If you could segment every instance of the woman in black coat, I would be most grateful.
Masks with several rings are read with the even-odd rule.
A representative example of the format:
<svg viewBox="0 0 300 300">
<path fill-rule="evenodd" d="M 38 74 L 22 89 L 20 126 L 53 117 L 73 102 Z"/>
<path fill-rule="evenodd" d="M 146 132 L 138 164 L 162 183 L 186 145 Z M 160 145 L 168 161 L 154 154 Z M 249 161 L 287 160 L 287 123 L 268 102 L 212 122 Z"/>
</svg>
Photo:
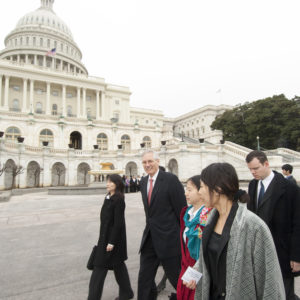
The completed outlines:
<svg viewBox="0 0 300 300">
<path fill-rule="evenodd" d="M 100 233 L 94 263 L 94 268 L 90 279 L 88 300 L 97 300 L 101 299 L 104 283 L 108 270 L 113 270 L 115 275 L 116 280 L 119 286 L 119 295 L 116 299 L 122 300 L 133 299 L 133 294 L 127 269 L 127 268 L 124 262 L 127 258 L 126 227 L 124 213 L 125 209 L 124 192 L 124 185 L 121 176 L 112 173 L 107 180 L 107 189 L 108 193 L 105 198 L 100 215 Z"/>
</svg>

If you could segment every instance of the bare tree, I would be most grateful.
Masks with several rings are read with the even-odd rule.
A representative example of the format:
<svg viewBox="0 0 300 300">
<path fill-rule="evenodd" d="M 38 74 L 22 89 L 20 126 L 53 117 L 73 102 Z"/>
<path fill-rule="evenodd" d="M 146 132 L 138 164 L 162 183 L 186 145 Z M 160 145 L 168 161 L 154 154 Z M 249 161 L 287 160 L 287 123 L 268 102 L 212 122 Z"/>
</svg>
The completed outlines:
<svg viewBox="0 0 300 300">
<path fill-rule="evenodd" d="M 59 166 L 57 166 L 54 168 L 54 172 L 55 170 L 57 177 L 58 175 L 58 185 L 60 185 L 60 181 L 62 174 L 63 176 L 65 172 L 66 171 Z"/>
<path fill-rule="evenodd" d="M 88 171 L 90 171 L 90 167 L 88 165 L 84 164 L 80 166 L 80 171 L 83 175 L 83 182 L 84 180 L 83 184 L 85 185 L 87 180 Z"/>
<path fill-rule="evenodd" d="M 8 166 L 7 171 L 11 173 L 12 177 L 12 182 L 11 189 L 12 189 L 16 186 L 15 184 L 15 180 L 17 176 L 18 175 L 23 173 L 25 169 L 21 166 L 13 165 L 9 167 Z"/>
<path fill-rule="evenodd" d="M 1 162 L 0 164 L 0 176 L 2 176 L 2 175 L 5 171 L 7 168 L 7 166 L 5 165 L 2 166 Z"/>
</svg>

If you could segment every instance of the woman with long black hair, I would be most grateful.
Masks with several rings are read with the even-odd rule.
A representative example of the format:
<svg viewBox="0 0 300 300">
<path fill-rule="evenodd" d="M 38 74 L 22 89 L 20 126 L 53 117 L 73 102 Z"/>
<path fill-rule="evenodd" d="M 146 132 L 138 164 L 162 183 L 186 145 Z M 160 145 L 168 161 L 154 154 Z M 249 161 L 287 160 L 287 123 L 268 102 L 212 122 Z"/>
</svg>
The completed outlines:
<svg viewBox="0 0 300 300">
<path fill-rule="evenodd" d="M 116 174 L 108 175 L 107 182 L 107 189 L 108 193 L 105 197 L 105 199 L 101 209 L 100 218 L 100 233 L 95 256 L 93 264 L 94 266 L 90 280 L 88 300 L 97 300 L 101 299 L 104 283 L 108 270 L 113 270 L 117 282 L 119 286 L 119 296 L 115 299 L 122 300 L 132 299 L 134 295 L 131 286 L 127 268 L 124 261 L 127 260 L 127 252 L 126 231 L 125 218 L 124 214 L 125 210 L 124 191 L 124 185 L 121 176 Z"/>
</svg>

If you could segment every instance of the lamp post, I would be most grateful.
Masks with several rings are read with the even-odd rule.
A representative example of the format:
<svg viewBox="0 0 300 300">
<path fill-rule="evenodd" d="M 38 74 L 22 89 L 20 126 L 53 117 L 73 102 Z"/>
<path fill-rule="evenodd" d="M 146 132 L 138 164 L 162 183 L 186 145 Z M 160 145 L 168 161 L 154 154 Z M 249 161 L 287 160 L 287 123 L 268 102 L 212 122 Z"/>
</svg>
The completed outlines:
<svg viewBox="0 0 300 300">
<path fill-rule="evenodd" d="M 257 150 L 260 151 L 259 137 L 259 136 L 256 137 L 257 141 Z"/>
</svg>

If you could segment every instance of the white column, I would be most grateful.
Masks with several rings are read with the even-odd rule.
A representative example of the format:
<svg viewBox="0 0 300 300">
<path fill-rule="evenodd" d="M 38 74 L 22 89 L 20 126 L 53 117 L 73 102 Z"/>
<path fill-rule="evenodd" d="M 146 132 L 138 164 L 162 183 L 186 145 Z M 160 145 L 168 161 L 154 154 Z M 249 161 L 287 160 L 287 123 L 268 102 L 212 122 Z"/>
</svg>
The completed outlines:
<svg viewBox="0 0 300 300">
<path fill-rule="evenodd" d="M 101 118 L 103 121 L 104 117 L 104 108 L 105 96 L 105 92 L 103 91 L 101 91 Z"/>
<path fill-rule="evenodd" d="M 52 67 L 51 65 L 52 69 L 55 69 L 56 65 L 56 60 L 53 56 L 52 59 Z"/>
<path fill-rule="evenodd" d="M 46 67 L 46 56 L 44 56 L 43 59 L 43 67 Z"/>
<path fill-rule="evenodd" d="M 37 55 L 34 55 L 34 65 L 37 65 Z"/>
<path fill-rule="evenodd" d="M 0 75 L 0 107 L 2 107 L 2 81 L 3 75 Z"/>
<path fill-rule="evenodd" d="M 83 88 L 83 106 L 82 117 L 85 118 L 87 117 L 86 110 L 86 90 L 87 89 Z"/>
<path fill-rule="evenodd" d="M 70 63 L 68 63 L 67 67 L 67 71 L 70 72 Z"/>
<path fill-rule="evenodd" d="M 100 99 L 99 98 L 99 92 L 97 89 L 96 94 L 96 119 L 98 120 L 100 119 L 99 110 L 99 105 L 100 107 L 99 103 Z"/>
<path fill-rule="evenodd" d="M 17 55 L 17 63 L 20 63 L 20 55 Z"/>
<path fill-rule="evenodd" d="M 50 84 L 51 83 L 47 82 L 46 95 L 46 115 L 50 115 L 51 114 L 50 103 Z"/>
<path fill-rule="evenodd" d="M 23 93 L 22 108 L 22 112 L 25 113 L 27 112 L 27 79 L 23 79 Z"/>
<path fill-rule="evenodd" d="M 34 112 L 34 108 L 33 104 L 34 105 L 33 101 L 34 93 L 33 95 L 34 91 L 34 80 L 30 80 L 30 112 L 32 113 Z"/>
<path fill-rule="evenodd" d="M 77 118 L 80 118 L 81 114 L 80 113 L 80 96 L 81 90 L 78 86 L 77 88 Z"/>
<path fill-rule="evenodd" d="M 25 58 L 25 63 L 28 64 L 28 55 L 26 53 Z"/>
<path fill-rule="evenodd" d="M 66 87 L 65 85 L 61 86 L 63 87 L 62 92 L 62 116 L 66 116 Z"/>
<path fill-rule="evenodd" d="M 9 84 L 10 78 L 9 76 L 5 76 L 5 83 L 4 98 L 4 104 L 3 108 L 6 110 L 9 110 L 8 102 L 9 94 Z"/>
</svg>

